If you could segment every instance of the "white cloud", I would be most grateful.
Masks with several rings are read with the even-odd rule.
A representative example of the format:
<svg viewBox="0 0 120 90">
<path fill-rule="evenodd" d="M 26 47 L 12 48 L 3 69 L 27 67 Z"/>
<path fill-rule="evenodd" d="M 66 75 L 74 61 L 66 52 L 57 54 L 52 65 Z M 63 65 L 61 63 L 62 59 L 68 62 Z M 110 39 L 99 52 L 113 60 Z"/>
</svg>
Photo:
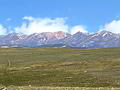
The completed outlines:
<svg viewBox="0 0 120 90">
<path fill-rule="evenodd" d="M 25 22 L 20 26 L 14 28 L 16 33 L 32 34 L 34 33 L 49 32 L 56 32 L 61 31 L 73 34 L 79 31 L 82 32 L 88 32 L 84 29 L 86 29 L 83 25 L 79 25 L 71 27 L 66 24 L 65 23 L 66 19 L 64 18 L 57 18 L 53 19 L 49 18 L 36 18 L 29 16 L 31 17 L 26 17 L 28 16 L 24 17 L 23 16 L 23 20 L 27 20 L 29 22 Z"/>
<path fill-rule="evenodd" d="M 11 18 L 7 18 L 6 21 L 11 21 L 13 19 Z"/>
<path fill-rule="evenodd" d="M 87 31 L 85 26 L 81 25 L 77 25 L 77 26 L 72 27 L 70 31 L 71 31 L 71 34 L 76 34 L 74 33 L 80 32 L 87 33 L 89 31 Z"/>
<path fill-rule="evenodd" d="M 31 21 L 35 19 L 36 18 L 34 18 L 31 16 L 27 17 L 29 16 L 25 16 L 24 18 L 23 16 L 23 20 L 26 20 Z"/>
<path fill-rule="evenodd" d="M 0 24 L 0 35 L 4 35 L 7 34 L 7 30 L 4 26 Z"/>
<path fill-rule="evenodd" d="M 101 28 L 100 31 L 104 30 L 109 31 L 115 33 L 120 33 L 120 20 L 113 20 L 113 21 L 109 23 L 104 25 L 105 26 Z"/>
<path fill-rule="evenodd" d="M 34 33 L 49 32 L 55 32 L 59 31 L 68 32 L 68 27 L 69 29 L 68 25 L 65 25 L 65 21 L 64 18 L 57 18 L 53 19 L 49 18 L 43 18 L 45 19 L 41 18 L 37 18 L 29 17 L 25 17 L 22 19 L 30 21 L 28 22 L 30 23 L 25 23 L 25 22 L 20 26 L 15 28 L 15 32 L 17 33 L 21 33 L 30 34 Z"/>
</svg>

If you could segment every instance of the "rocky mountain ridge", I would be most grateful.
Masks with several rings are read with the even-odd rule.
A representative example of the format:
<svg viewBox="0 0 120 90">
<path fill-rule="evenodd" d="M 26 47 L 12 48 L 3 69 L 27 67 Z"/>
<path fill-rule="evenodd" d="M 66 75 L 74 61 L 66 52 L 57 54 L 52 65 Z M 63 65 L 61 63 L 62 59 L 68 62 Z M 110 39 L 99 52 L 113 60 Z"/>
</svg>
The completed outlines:
<svg viewBox="0 0 120 90">
<path fill-rule="evenodd" d="M 93 34 L 78 32 L 76 34 L 72 35 L 68 33 L 62 32 L 50 32 L 36 33 L 29 35 L 14 33 L 13 33 L 6 35 L 0 35 L 0 45 L 1 47 L 5 47 L 6 45 L 6 47 L 27 48 L 35 48 L 40 47 L 45 48 L 49 47 L 56 48 L 63 48 L 67 47 L 74 48 L 103 48 L 116 47 L 120 47 L 120 34 L 116 34 L 108 31 L 100 31 L 102 32 L 98 32 Z"/>
</svg>

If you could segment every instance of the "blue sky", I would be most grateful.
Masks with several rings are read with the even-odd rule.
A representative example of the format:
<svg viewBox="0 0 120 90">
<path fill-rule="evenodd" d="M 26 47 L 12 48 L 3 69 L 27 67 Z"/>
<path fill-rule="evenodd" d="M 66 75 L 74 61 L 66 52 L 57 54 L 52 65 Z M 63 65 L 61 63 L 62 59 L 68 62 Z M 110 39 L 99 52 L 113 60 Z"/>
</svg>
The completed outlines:
<svg viewBox="0 0 120 90">
<path fill-rule="evenodd" d="M 102 26 L 104 28 L 110 29 L 106 26 L 108 25 L 113 28 L 114 27 L 109 25 L 113 24 L 115 28 L 117 22 L 117 26 L 119 26 L 120 12 L 120 0 L 0 0 L 0 23 L 4 29 L 5 31 L 5 27 L 9 32 L 13 30 L 14 28 L 19 27 L 19 28 L 26 22 L 26 23 L 28 22 L 24 20 L 21 18 L 25 17 L 29 17 L 30 16 L 34 18 L 40 18 L 44 20 L 46 18 L 54 19 L 59 18 L 63 18 L 65 19 L 65 23 L 64 24 L 68 25 L 70 27 L 80 26 L 84 26 L 87 31 L 90 32 L 96 32 L 100 30 L 100 26 Z M 28 20 L 29 24 L 30 22 Z M 119 28 L 120 27 L 116 28 L 119 29 Z M 114 31 L 116 31 L 115 30 L 111 30 Z M 31 22 L 33 22 L 32 20 Z M 18 29 L 20 30 L 22 29 Z M 117 31 L 118 33 L 118 30 Z"/>
</svg>

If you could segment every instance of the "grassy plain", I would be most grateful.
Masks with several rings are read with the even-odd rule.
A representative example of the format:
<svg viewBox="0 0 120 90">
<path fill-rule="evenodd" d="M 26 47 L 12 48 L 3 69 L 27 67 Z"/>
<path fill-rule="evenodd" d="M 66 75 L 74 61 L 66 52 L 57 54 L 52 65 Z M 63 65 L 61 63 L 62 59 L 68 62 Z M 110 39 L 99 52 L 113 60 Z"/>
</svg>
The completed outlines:
<svg viewBox="0 0 120 90">
<path fill-rule="evenodd" d="M 120 90 L 120 88 L 115 88 L 101 87 L 97 88 L 89 87 L 8 87 L 8 90 Z"/>
<path fill-rule="evenodd" d="M 6 86 L 12 86 L 10 85 L 17 86 L 24 86 L 43 87 L 43 86 L 50 87 L 111 87 L 120 87 L 120 48 L 97 49 L 74 49 L 54 48 L 44 48 L 24 49 L 18 49 L 12 48 L 14 49 L 0 49 L 0 84 Z M 78 89 L 71 89 L 57 89 L 60 90 L 79 90 Z M 54 89 L 43 89 L 46 90 L 56 90 Z M 35 89 L 38 90 L 44 90 L 42 89 Z M 80 90 L 85 90 L 83 89 L 79 89 Z M 98 89 L 101 90 L 105 90 L 103 89 Z M 28 89 L 24 89 L 22 90 L 26 90 Z M 91 90 L 93 89 L 89 89 L 87 90 Z M 34 89 L 29 89 L 32 90 Z"/>
</svg>

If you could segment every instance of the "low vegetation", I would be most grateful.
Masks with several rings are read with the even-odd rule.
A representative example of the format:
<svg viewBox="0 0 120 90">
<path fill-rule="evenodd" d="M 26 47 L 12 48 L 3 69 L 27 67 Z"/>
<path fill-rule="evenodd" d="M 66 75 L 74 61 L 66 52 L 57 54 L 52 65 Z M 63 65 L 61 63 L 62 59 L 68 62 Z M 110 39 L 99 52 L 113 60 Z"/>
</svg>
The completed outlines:
<svg viewBox="0 0 120 90">
<path fill-rule="evenodd" d="M 96 88 L 82 87 L 8 87 L 9 90 L 120 90 L 120 88 L 104 88 L 102 87 Z"/>
<path fill-rule="evenodd" d="M 73 87 L 110 87 L 108 88 L 117 87 L 115 88 L 120 87 L 120 48 L 97 49 L 74 49 L 46 48 L 42 49 L 44 48 L 37 49 L 39 48 L 29 49 L 17 49 L 13 48 L 15 49 L 0 49 L 0 84 L 8 87 L 12 85 L 13 86 L 32 86 L 32 88 L 37 87 L 43 87 L 47 89 L 36 89 L 37 90 L 57 90 L 55 89 L 49 89 L 46 87 L 71 87 L 69 90 L 85 90 L 83 89 L 76 89 L 72 88 Z M 12 90 L 27 90 L 29 89 L 9 89 Z M 67 90 L 69 89 L 56 89 L 59 90 Z M 108 90 L 106 89 L 97 89 L 100 90 Z M 93 89 L 84 89 L 86 90 L 91 90 Z M 30 90 L 34 90 L 34 89 L 30 89 Z M 116 90 L 118 89 L 113 89 Z"/>
</svg>

